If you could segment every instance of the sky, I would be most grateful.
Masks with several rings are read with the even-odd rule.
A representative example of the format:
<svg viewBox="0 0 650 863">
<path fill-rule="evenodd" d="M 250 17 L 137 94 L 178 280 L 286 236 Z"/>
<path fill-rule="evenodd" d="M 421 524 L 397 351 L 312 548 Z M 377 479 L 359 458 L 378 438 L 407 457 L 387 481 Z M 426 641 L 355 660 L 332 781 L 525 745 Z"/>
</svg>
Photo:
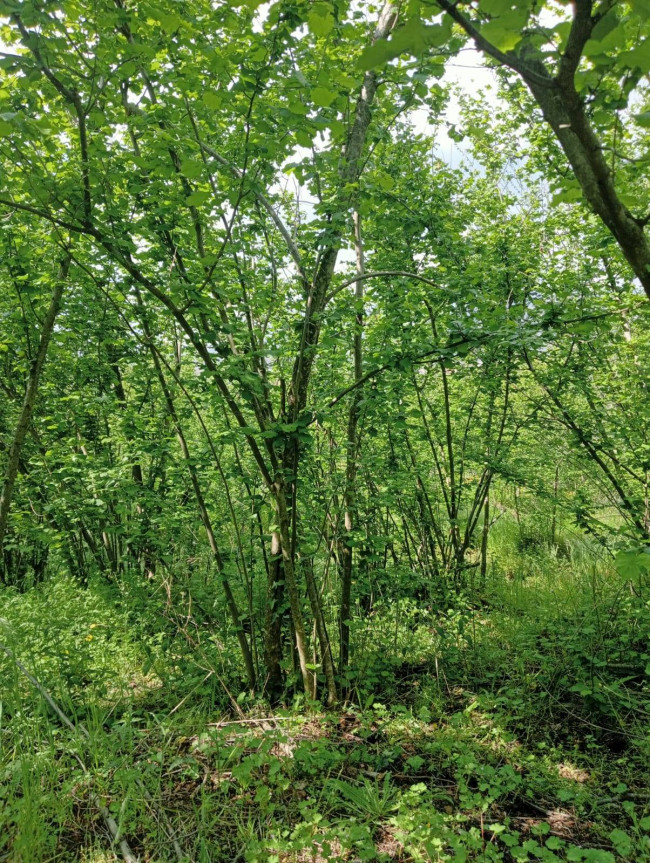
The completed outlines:
<svg viewBox="0 0 650 863">
<path fill-rule="evenodd" d="M 456 57 L 449 60 L 443 77 L 439 83 L 450 86 L 449 100 L 442 115 L 433 117 L 428 109 L 420 108 L 409 115 L 417 133 L 429 135 L 433 143 L 433 153 L 452 168 L 458 167 L 468 156 L 467 148 L 460 142 L 452 140 L 447 133 L 449 125 L 461 125 L 460 99 L 464 94 L 476 97 L 481 90 L 485 99 L 496 105 L 499 99 L 497 92 L 497 78 L 494 70 L 486 66 L 480 53 L 471 47 L 465 47 Z M 285 175 L 284 188 L 294 194 L 299 195 L 302 218 L 308 221 L 311 217 L 316 199 L 310 199 L 309 194 L 305 188 L 298 189 L 297 182 L 292 175 Z M 340 253 L 337 263 L 337 271 L 347 270 L 355 260 L 355 254 L 352 248 L 343 248 Z M 310 152 L 307 148 L 298 147 L 292 160 L 308 156 Z"/>
<path fill-rule="evenodd" d="M 440 83 L 451 85 L 450 97 L 442 117 L 432 117 L 428 109 L 422 108 L 410 113 L 416 132 L 431 135 L 435 155 L 452 167 L 457 167 L 468 154 L 461 142 L 454 141 L 446 134 L 449 124 L 460 124 L 459 94 L 475 95 L 480 91 L 484 91 L 484 98 L 497 102 L 496 87 L 496 77 L 493 71 L 485 65 L 481 54 L 471 47 L 466 47 L 458 55 L 448 61 L 445 73 Z M 305 188 L 299 190 L 302 215 L 307 221 L 310 217 L 313 207 Z M 271 3 L 264 3 L 257 9 L 257 21 L 253 28 L 260 31 Z M 295 177 L 285 174 L 285 180 L 278 185 L 295 194 L 298 190 Z M 343 250 L 339 262 L 339 266 L 347 267 L 354 258 L 353 250 Z M 309 151 L 299 147 L 295 155 L 299 158 L 308 155 Z M 16 50 L 7 47 L 0 38 L 0 50 Z"/>
<path fill-rule="evenodd" d="M 415 124 L 418 131 L 428 132 L 434 136 L 439 156 L 452 167 L 456 167 L 466 153 L 461 143 L 452 140 L 447 133 L 448 124 L 460 124 L 459 93 L 476 96 L 482 90 L 486 99 L 494 104 L 498 102 L 496 73 L 485 65 L 481 54 L 473 48 L 467 48 L 462 50 L 457 57 L 448 61 L 441 83 L 451 85 L 451 95 L 441 122 L 436 130 L 429 124 L 426 112 L 421 110 L 415 113 Z"/>
</svg>

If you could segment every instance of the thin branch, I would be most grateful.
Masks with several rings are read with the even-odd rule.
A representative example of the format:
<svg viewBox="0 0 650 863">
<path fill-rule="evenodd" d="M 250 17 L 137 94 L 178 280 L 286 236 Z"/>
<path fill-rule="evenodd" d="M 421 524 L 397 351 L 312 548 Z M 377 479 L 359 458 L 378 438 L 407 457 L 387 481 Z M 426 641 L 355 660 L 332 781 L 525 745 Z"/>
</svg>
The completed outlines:
<svg viewBox="0 0 650 863">
<path fill-rule="evenodd" d="M 456 4 L 445 0 L 437 0 L 438 6 L 446 12 L 461 26 L 474 42 L 478 48 L 493 58 L 499 63 L 515 70 L 527 80 L 533 81 L 538 85 L 548 87 L 552 85 L 552 79 L 548 76 L 541 74 L 522 61 L 517 55 L 510 51 L 504 53 L 486 39 L 472 22 L 459 11 Z"/>
<path fill-rule="evenodd" d="M 267 197 L 262 193 L 254 190 L 253 194 L 267 212 L 285 241 L 290 254 L 296 265 L 300 276 L 305 282 L 307 280 L 302 264 L 300 253 L 289 231 Z M 196 142 L 203 151 L 221 165 L 229 170 L 236 178 L 241 179 L 241 172 L 233 165 L 216 151 L 208 145 L 204 143 L 197 137 Z"/>
<path fill-rule="evenodd" d="M 435 288 L 439 289 L 440 285 L 433 281 L 416 273 L 398 270 L 388 270 L 384 271 L 378 271 L 368 272 L 354 276 L 332 290 L 325 298 L 325 304 L 327 304 L 338 294 L 347 287 L 359 281 L 377 277 L 387 277 L 396 276 L 410 278 L 427 284 Z"/>
<path fill-rule="evenodd" d="M 60 219 L 52 214 L 29 205 L 20 203 L 2 198 L 0 198 L 0 204 L 8 207 L 14 210 L 18 210 L 30 213 L 46 220 L 58 226 L 77 233 L 93 235 L 93 230 L 86 226 L 76 224 Z"/>
</svg>

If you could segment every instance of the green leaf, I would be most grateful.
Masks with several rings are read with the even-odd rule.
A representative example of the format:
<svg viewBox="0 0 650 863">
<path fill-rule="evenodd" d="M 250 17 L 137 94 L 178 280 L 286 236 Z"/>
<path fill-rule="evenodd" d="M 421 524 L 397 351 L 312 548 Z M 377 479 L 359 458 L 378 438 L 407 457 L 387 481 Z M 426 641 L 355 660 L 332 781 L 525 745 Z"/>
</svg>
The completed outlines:
<svg viewBox="0 0 650 863">
<path fill-rule="evenodd" d="M 394 179 L 389 175 L 383 172 L 378 172 L 375 178 L 378 185 L 383 189 L 388 191 L 394 187 L 395 183 Z"/>
<path fill-rule="evenodd" d="M 583 850 L 581 848 L 571 845 L 567 850 L 566 859 L 572 863 L 583 860 L 584 856 Z"/>
<path fill-rule="evenodd" d="M 585 860 L 591 863 L 615 863 L 615 857 L 611 852 L 599 849 L 595 849 L 586 849 L 584 853 Z"/>
<path fill-rule="evenodd" d="M 644 19 L 644 20 L 650 18 L 650 0 L 630 0 L 630 4 L 634 12 Z"/>
<path fill-rule="evenodd" d="M 479 7 L 481 12 L 492 17 L 500 16 L 509 12 L 514 5 L 512 0 L 481 0 Z"/>
<path fill-rule="evenodd" d="M 558 850 L 563 847 L 564 843 L 563 840 L 556 836 L 550 836 L 545 842 L 546 847 L 552 850 Z"/>
<path fill-rule="evenodd" d="M 180 167 L 183 175 L 190 179 L 194 179 L 202 175 L 203 170 L 203 166 L 202 164 L 191 159 L 187 159 L 182 162 Z"/>
<path fill-rule="evenodd" d="M 625 40 L 625 34 L 622 26 L 618 26 L 618 19 L 613 11 L 601 21 L 594 30 L 595 34 L 600 30 L 600 35 L 595 35 L 590 38 L 585 45 L 583 53 L 588 57 L 596 57 L 600 54 L 611 53 L 617 53 L 624 46 Z M 605 26 L 600 29 L 600 24 Z M 610 26 L 613 22 L 613 28 Z"/>
<path fill-rule="evenodd" d="M 220 107 L 222 103 L 222 98 L 220 94 L 214 91 L 206 91 L 203 95 L 203 102 L 207 107 L 212 109 L 216 109 Z"/>
<path fill-rule="evenodd" d="M 330 33 L 336 23 L 328 4 L 322 3 L 315 3 L 308 16 L 307 21 L 310 32 L 317 37 L 325 37 Z"/>
<path fill-rule="evenodd" d="M 615 558 L 614 565 L 618 573 L 624 578 L 630 579 L 639 577 L 650 572 L 650 554 L 646 550 L 634 549 L 629 550 L 620 551 Z"/>
<path fill-rule="evenodd" d="M 190 195 L 185 199 L 187 206 L 196 206 L 206 202 L 211 196 L 211 192 L 201 191 L 196 191 Z"/>
<path fill-rule="evenodd" d="M 249 55 L 249 59 L 255 62 L 259 62 L 263 60 L 267 57 L 268 51 L 266 46 L 262 44 L 252 51 Z"/>
<path fill-rule="evenodd" d="M 329 107 L 337 97 L 338 93 L 323 87 L 315 87 L 311 92 L 311 96 L 314 103 L 320 107 Z"/>
<path fill-rule="evenodd" d="M 465 139 L 465 135 L 463 131 L 458 130 L 455 124 L 451 124 L 448 128 L 447 133 L 448 137 L 452 140 L 457 142 L 461 142 Z"/>
<path fill-rule="evenodd" d="M 304 147 L 311 148 L 313 143 L 313 138 L 311 134 L 305 129 L 297 129 L 295 132 L 295 136 L 296 140 L 299 145 Z"/>
<path fill-rule="evenodd" d="M 623 830 L 616 828 L 609 833 L 609 837 L 615 847 L 617 852 L 622 856 L 626 856 L 630 854 L 633 848 L 633 843 L 630 835 Z"/>
<path fill-rule="evenodd" d="M 601 41 L 619 25 L 619 19 L 616 10 L 611 10 L 608 14 L 603 17 L 595 26 L 592 31 L 590 37 L 592 40 Z"/>
<path fill-rule="evenodd" d="M 168 14 L 164 13 L 156 13 L 156 18 L 164 32 L 168 35 L 170 35 L 185 25 L 184 19 L 179 15 L 175 13 Z"/>
<path fill-rule="evenodd" d="M 629 51 L 623 52 L 620 56 L 620 61 L 628 67 L 632 69 L 637 68 L 644 74 L 650 73 L 650 38 L 646 38 L 641 44 Z"/>
<path fill-rule="evenodd" d="M 365 71 L 375 68 L 387 62 L 402 53 L 399 50 L 395 51 L 392 43 L 385 39 L 381 39 L 364 50 L 359 60 L 359 67 Z"/>
<path fill-rule="evenodd" d="M 639 114 L 634 115 L 634 119 L 637 124 L 643 127 L 650 128 L 650 111 L 646 111 Z"/>
<path fill-rule="evenodd" d="M 525 8 L 510 11 L 481 26 L 481 34 L 498 49 L 502 51 L 510 51 L 523 39 L 523 31 L 529 15 L 529 10 Z"/>
<path fill-rule="evenodd" d="M 365 49 L 359 60 L 359 65 L 362 70 L 369 70 L 385 63 L 403 54 L 411 54 L 417 56 L 424 53 L 431 48 L 439 47 L 444 44 L 451 35 L 452 27 L 451 18 L 441 24 L 431 25 L 424 25 L 420 19 L 412 18 L 406 22 L 404 26 L 395 32 L 389 41 L 382 39 Z"/>
<path fill-rule="evenodd" d="M 13 130 L 13 126 L 9 123 L 0 119 L 0 136 L 7 136 L 11 134 Z"/>
<path fill-rule="evenodd" d="M 309 110 L 307 106 L 296 97 L 292 97 L 289 101 L 288 106 L 289 110 L 293 113 L 298 115 L 305 116 L 308 114 Z"/>
<path fill-rule="evenodd" d="M 572 187 L 564 189 L 554 195 L 551 201 L 552 207 L 562 203 L 573 203 L 582 200 L 583 195 L 580 187 Z"/>
</svg>

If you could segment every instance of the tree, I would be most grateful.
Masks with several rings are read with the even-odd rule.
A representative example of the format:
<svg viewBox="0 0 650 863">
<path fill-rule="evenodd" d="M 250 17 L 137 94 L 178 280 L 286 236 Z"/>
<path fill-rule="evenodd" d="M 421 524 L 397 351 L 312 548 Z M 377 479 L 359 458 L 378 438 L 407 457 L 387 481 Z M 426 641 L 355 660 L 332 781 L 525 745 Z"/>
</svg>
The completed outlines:
<svg viewBox="0 0 650 863">
<path fill-rule="evenodd" d="M 594 416 L 597 393 L 612 394 L 624 368 L 632 404 L 642 392 L 621 340 L 628 325 L 642 358 L 633 290 L 599 223 L 578 219 L 566 205 L 546 206 L 547 163 L 561 157 L 556 143 L 530 133 L 524 157 L 511 158 L 506 147 L 530 104 L 518 88 L 493 124 L 481 103 L 466 106 L 464 120 L 478 166 L 452 169 L 431 154 L 431 141 L 414 128 L 414 111 L 442 114 L 444 58 L 463 42 L 449 15 L 428 26 L 386 4 L 381 8 L 281 0 L 266 11 L 193 1 L 148 7 L 104 1 L 91 11 L 67 0 L 58 8 L 25 2 L 13 7 L 3 37 L 13 48 L 3 59 L 0 207 L 19 253 L 0 271 L 6 398 L 0 407 L 4 470 L 15 477 L 14 506 L 6 521 L 5 557 L 20 547 L 46 551 L 84 586 L 95 577 L 169 597 L 181 596 L 190 617 L 236 647 L 241 687 L 279 701 L 291 685 L 334 704 L 354 676 L 355 619 L 371 609 L 380 590 L 443 605 L 468 588 L 477 567 L 486 576 L 490 529 L 499 498 L 513 484 L 559 501 L 562 479 L 523 457 L 535 435 L 555 445 L 543 422 L 562 425 L 561 444 L 588 480 L 589 493 L 579 507 L 585 530 L 598 497 L 608 493 L 631 531 L 647 520 L 641 497 L 642 462 L 630 459 L 634 475 L 616 465 L 619 449 L 644 433 L 619 410 L 616 428 Z M 21 418 L 22 383 L 47 329 L 54 335 L 38 399 Z M 56 324 L 42 311 L 58 283 L 52 275 L 61 261 L 69 261 L 69 285 Z M 579 328 L 612 329 L 600 352 Z M 30 584 L 27 558 L 6 579 L 21 588 Z M 415 61 L 371 64 L 409 50 L 421 33 Z M 6 300 L 10 289 L 30 300 L 17 310 Z M 573 257 L 567 251 L 568 235 L 580 245 Z M 17 426 L 22 439 L 8 456 Z"/>
<path fill-rule="evenodd" d="M 647 196 L 630 198 L 617 168 L 621 159 L 639 170 L 646 156 L 636 148 L 635 120 L 642 128 L 648 125 L 647 111 L 630 116 L 639 98 L 646 99 L 642 83 L 650 68 L 650 10 L 644 2 L 618 3 L 607 0 L 597 3 L 581 0 L 572 4 L 572 20 L 559 19 L 557 7 L 531 2 L 513 4 L 510 0 L 482 0 L 475 6 L 441 0 L 435 4 L 416 4 L 418 12 L 391 41 L 366 50 L 364 66 L 373 67 L 403 52 L 424 53 L 430 44 L 437 45 L 448 19 L 458 24 L 479 50 L 496 63 L 518 74 L 527 86 L 565 154 L 583 198 L 611 233 L 650 298 L 650 246 L 645 229 L 650 219 Z M 440 9 L 444 13 L 442 25 L 427 25 L 421 21 Z M 577 189 L 569 183 L 563 190 L 573 200 Z M 628 145 L 632 152 L 620 151 Z"/>
</svg>

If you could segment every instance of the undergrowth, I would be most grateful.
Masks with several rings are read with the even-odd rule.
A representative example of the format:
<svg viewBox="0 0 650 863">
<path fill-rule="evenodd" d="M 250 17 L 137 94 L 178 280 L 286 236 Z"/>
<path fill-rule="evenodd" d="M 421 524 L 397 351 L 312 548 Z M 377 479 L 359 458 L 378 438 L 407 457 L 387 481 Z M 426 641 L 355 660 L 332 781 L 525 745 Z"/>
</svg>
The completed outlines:
<svg viewBox="0 0 650 863">
<path fill-rule="evenodd" d="M 444 607 L 390 597 L 354 624 L 355 659 L 346 704 L 331 713 L 298 699 L 276 711 L 246 696 L 230 645 L 213 639 L 208 627 L 172 611 L 168 596 L 92 582 L 85 592 L 63 577 L 23 595 L 6 591 L 0 596 L 1 641 L 47 689 L 77 730 L 67 727 L 7 654 L 1 657 L 0 859 L 23 862 L 65 860 L 98 863 L 121 856 L 97 808 L 102 800 L 135 854 L 143 861 L 372 861 L 650 861 L 650 647 L 650 597 L 645 587 L 620 578 L 594 550 L 528 549 L 525 573 L 513 571 L 505 548 L 489 581 Z"/>
</svg>

